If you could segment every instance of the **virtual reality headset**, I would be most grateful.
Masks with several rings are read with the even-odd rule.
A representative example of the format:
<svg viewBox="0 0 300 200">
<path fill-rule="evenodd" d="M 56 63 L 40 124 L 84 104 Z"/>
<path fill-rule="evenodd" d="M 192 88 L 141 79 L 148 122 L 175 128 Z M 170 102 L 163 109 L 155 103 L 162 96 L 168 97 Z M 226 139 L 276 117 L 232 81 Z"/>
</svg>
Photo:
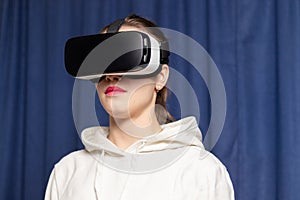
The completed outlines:
<svg viewBox="0 0 300 200">
<path fill-rule="evenodd" d="M 158 42 L 155 38 L 148 34 L 143 32 L 135 31 L 118 32 L 114 31 L 108 31 L 108 33 L 97 34 L 72 38 L 67 41 L 65 47 L 65 66 L 68 73 L 72 76 L 76 78 L 90 80 L 99 79 L 104 76 L 109 75 L 121 75 L 130 76 L 134 78 L 149 76 L 154 76 L 160 72 L 162 64 L 167 64 L 169 54 L 167 41 L 165 42 Z"/>
</svg>

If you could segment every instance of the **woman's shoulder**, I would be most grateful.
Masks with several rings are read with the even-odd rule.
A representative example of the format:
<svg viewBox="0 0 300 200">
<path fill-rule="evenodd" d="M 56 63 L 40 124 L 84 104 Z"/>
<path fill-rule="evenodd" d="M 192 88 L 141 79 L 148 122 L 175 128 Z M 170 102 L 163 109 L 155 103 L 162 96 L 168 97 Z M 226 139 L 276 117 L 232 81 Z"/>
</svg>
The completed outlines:
<svg viewBox="0 0 300 200">
<path fill-rule="evenodd" d="M 90 157 L 89 152 L 88 152 L 84 149 L 79 149 L 81 150 L 77 150 L 69 153 L 63 157 L 62 157 L 58 163 L 63 163 L 72 161 L 76 161 L 76 160 L 84 158 L 83 159 Z"/>
<path fill-rule="evenodd" d="M 92 154 L 85 150 L 79 150 L 71 153 L 63 157 L 60 161 L 55 164 L 54 168 L 51 173 L 51 174 L 47 188 L 48 193 L 53 192 L 60 197 L 66 192 L 71 192 L 73 187 L 81 187 L 77 184 L 84 180 L 88 180 L 90 185 L 92 180 L 94 180 L 90 177 L 94 177 L 96 166 L 96 161 L 95 163 L 96 158 Z M 70 190 L 67 189 L 70 188 Z"/>
<path fill-rule="evenodd" d="M 87 163 L 91 163 L 95 160 L 94 159 L 93 155 L 89 152 L 83 149 L 82 150 L 78 150 L 70 153 L 65 156 L 58 161 L 55 165 L 55 168 L 56 170 L 71 171 L 76 168 L 78 168 L 81 166 L 86 166 L 82 163 L 89 164 Z"/>
<path fill-rule="evenodd" d="M 199 196 L 203 196 L 204 193 L 209 196 L 210 195 L 217 197 L 213 199 L 234 199 L 234 193 L 232 183 L 228 172 L 224 164 L 214 155 L 210 152 L 204 149 L 195 147 L 191 147 L 189 151 L 186 156 L 185 162 L 179 171 L 176 179 L 177 187 L 183 188 L 184 191 L 190 191 L 195 189 L 199 192 Z M 211 191 L 213 194 L 207 194 Z M 205 195 L 204 199 L 207 199 Z"/>
<path fill-rule="evenodd" d="M 215 155 L 208 151 L 204 149 L 196 147 L 191 147 L 190 150 L 188 157 L 189 155 L 190 159 L 189 157 L 190 162 L 188 163 L 187 164 L 188 167 L 193 167 L 197 169 L 202 169 L 199 171 L 203 172 L 223 170 L 227 171 L 226 167 L 225 166 Z"/>
<path fill-rule="evenodd" d="M 192 180 L 204 186 L 204 187 L 223 184 L 229 186 L 231 185 L 231 181 L 227 169 L 223 163 L 214 155 L 210 152 L 202 148 L 195 147 L 191 147 L 184 155 L 181 160 L 180 165 L 178 172 L 179 176 L 186 177 L 181 181 L 185 182 L 185 179 L 188 183 Z"/>
</svg>

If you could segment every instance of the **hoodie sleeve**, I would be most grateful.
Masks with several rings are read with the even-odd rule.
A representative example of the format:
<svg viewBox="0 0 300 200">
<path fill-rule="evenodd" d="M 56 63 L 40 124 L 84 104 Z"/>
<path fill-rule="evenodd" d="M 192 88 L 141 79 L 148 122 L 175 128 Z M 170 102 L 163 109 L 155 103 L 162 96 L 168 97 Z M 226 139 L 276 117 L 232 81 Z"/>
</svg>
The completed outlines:
<svg viewBox="0 0 300 200">
<path fill-rule="evenodd" d="M 174 199 L 178 200 L 182 199 L 199 200 L 203 199 L 208 200 L 234 200 L 234 193 L 233 186 L 226 168 L 216 157 L 209 153 L 207 157 L 203 159 L 192 159 L 193 161 L 178 171 L 178 174 L 175 183 L 174 192 L 176 194 Z"/>
<path fill-rule="evenodd" d="M 211 179 L 211 180 L 206 182 L 210 185 L 207 191 L 207 198 L 205 199 L 214 200 L 234 200 L 234 192 L 232 183 L 226 168 L 222 165 L 219 165 L 221 166 L 217 166 L 214 170 L 213 168 L 210 175 L 209 173 L 208 175 Z M 200 199 L 202 198 L 197 198 Z"/>
<path fill-rule="evenodd" d="M 60 199 L 58 197 L 58 193 L 56 180 L 55 171 L 55 167 L 51 173 L 48 183 L 46 190 L 46 191 L 45 195 L 44 200 L 56 200 Z"/>
</svg>

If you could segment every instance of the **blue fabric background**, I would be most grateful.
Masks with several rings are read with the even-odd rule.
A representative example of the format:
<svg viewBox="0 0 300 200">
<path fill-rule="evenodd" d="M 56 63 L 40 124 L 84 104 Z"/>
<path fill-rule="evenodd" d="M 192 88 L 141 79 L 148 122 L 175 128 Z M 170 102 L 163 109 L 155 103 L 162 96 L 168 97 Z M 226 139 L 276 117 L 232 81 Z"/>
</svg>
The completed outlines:
<svg viewBox="0 0 300 200">
<path fill-rule="evenodd" d="M 227 167 L 233 181 L 237 200 L 251 200 L 255 199 L 272 200 L 277 199 L 292 200 L 299 199 L 300 183 L 300 89 L 300 0 L 222 0 L 151 0 L 62 0 L 43 1 L 33 0 L 1 0 L 0 5 L 0 92 L 0 200 L 29 200 L 42 199 L 50 172 L 57 161 L 71 151 L 82 148 L 72 117 L 72 89 L 74 80 L 66 74 L 63 63 L 63 50 L 65 42 L 69 37 L 96 33 L 105 25 L 118 18 L 124 17 L 133 12 L 153 20 L 163 27 L 173 29 L 188 35 L 200 43 L 209 53 L 218 67 L 223 78 L 227 95 L 227 114 L 224 129 L 218 142 L 212 151 Z M 185 61 L 178 59 L 171 62 L 197 89 L 201 110 L 200 126 L 205 134 L 210 118 L 210 101 L 207 89 L 200 76 L 194 73 Z M 170 95 L 169 110 L 176 116 L 180 116 L 175 99 Z"/>
</svg>

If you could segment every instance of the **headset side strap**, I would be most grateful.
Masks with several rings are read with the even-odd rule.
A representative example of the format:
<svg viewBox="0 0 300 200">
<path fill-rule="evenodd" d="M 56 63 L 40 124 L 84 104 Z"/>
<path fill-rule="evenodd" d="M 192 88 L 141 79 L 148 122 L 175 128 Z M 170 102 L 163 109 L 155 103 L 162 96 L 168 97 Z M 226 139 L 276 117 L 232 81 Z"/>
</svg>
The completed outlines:
<svg viewBox="0 0 300 200">
<path fill-rule="evenodd" d="M 120 28 L 124 22 L 124 19 L 118 19 L 115 21 L 108 27 L 107 32 L 108 33 L 114 33 L 118 32 Z"/>
</svg>

